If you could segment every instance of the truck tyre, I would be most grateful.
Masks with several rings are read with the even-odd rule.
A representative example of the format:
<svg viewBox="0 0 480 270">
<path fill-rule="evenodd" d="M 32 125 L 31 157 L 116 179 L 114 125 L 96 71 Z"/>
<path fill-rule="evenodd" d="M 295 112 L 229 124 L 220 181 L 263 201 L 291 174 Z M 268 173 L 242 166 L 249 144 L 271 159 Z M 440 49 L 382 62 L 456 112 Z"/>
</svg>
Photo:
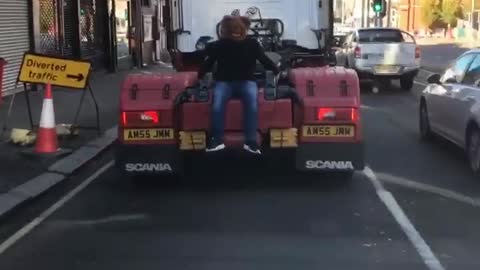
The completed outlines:
<svg viewBox="0 0 480 270">
<path fill-rule="evenodd" d="M 405 75 L 401 77 L 400 81 L 400 85 L 403 90 L 407 90 L 408 91 L 412 89 L 414 84 L 414 77 L 409 75 Z"/>
<path fill-rule="evenodd" d="M 319 183 L 319 179 L 324 179 L 328 181 L 333 181 L 330 183 L 335 183 L 335 185 L 343 186 L 347 185 L 347 186 L 351 184 L 353 181 L 354 177 L 354 173 L 353 171 L 343 172 L 331 172 L 325 171 L 323 172 L 304 172 L 301 178 L 303 183 L 304 182 L 305 182 L 313 184 Z"/>
<path fill-rule="evenodd" d="M 342 181 L 349 183 L 348 182 L 352 181 L 354 174 L 354 172 L 341 172 L 337 174 L 337 176 L 341 182 Z"/>
</svg>

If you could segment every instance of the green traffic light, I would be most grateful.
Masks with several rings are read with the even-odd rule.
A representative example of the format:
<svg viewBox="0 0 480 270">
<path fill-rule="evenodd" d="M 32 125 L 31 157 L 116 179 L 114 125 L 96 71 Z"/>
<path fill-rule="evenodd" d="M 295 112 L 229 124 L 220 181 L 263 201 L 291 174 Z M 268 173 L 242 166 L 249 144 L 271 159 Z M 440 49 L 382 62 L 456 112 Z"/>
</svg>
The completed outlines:
<svg viewBox="0 0 480 270">
<path fill-rule="evenodd" d="M 382 11 L 382 7 L 381 4 L 375 4 L 374 7 L 375 12 L 381 12 Z"/>
</svg>

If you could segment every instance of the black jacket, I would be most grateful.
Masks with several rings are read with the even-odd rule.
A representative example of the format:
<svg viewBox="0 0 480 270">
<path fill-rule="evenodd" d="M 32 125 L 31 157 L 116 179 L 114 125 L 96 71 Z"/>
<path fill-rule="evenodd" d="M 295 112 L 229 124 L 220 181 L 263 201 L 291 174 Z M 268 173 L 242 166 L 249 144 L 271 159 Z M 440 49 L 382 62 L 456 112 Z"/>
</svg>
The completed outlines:
<svg viewBox="0 0 480 270">
<path fill-rule="evenodd" d="M 209 44 L 206 48 L 206 57 L 200 68 L 198 75 L 199 78 L 203 78 L 204 75 L 211 70 L 214 64 L 217 63 L 216 71 L 214 74 L 214 80 L 219 81 L 255 80 L 254 74 L 256 69 L 257 59 L 267 70 L 271 70 L 277 75 L 279 72 L 278 68 L 271 59 L 266 56 L 264 51 L 256 39 L 248 38 L 242 41 L 237 41 L 225 39 L 219 40 Z"/>
</svg>

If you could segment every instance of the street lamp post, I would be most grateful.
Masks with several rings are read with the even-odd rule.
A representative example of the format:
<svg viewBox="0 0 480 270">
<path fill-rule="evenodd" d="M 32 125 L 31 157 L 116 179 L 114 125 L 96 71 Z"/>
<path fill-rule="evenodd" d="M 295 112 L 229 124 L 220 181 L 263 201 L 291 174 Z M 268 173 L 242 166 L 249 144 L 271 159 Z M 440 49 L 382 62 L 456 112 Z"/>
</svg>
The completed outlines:
<svg viewBox="0 0 480 270">
<path fill-rule="evenodd" d="M 391 27 L 391 0 L 388 0 L 387 9 L 387 27 Z"/>
<path fill-rule="evenodd" d="M 362 28 L 365 27 L 365 5 L 366 3 L 365 2 L 367 1 L 363 0 L 362 1 L 362 5 L 361 18 L 362 22 L 361 20 L 361 26 Z"/>
<path fill-rule="evenodd" d="M 367 7 L 366 22 L 366 26 L 367 28 L 370 27 L 370 12 L 371 0 L 367 0 Z"/>
<path fill-rule="evenodd" d="M 474 16 L 475 6 L 475 0 L 472 0 L 471 7 L 471 16 L 470 14 L 471 22 L 471 26 L 472 28 L 474 27 L 473 14 Z"/>
<path fill-rule="evenodd" d="M 407 15 L 407 32 L 411 31 L 410 30 L 410 18 L 411 6 L 411 2 L 412 1 L 408 0 Z"/>
<path fill-rule="evenodd" d="M 412 22 L 412 30 L 414 33 L 415 29 L 415 24 L 416 8 L 416 0 L 413 0 L 413 7 Z"/>
</svg>

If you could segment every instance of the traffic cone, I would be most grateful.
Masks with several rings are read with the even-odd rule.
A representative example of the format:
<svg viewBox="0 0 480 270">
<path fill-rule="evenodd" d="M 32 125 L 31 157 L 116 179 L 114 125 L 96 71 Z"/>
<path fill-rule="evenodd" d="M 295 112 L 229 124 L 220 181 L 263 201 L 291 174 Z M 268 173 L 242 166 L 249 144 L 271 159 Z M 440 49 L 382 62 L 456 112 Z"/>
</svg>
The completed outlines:
<svg viewBox="0 0 480 270">
<path fill-rule="evenodd" d="M 45 90 L 42 109 L 41 114 L 40 122 L 35 146 L 35 153 L 55 153 L 59 151 L 55 120 L 52 92 L 51 85 L 47 83 Z"/>
<path fill-rule="evenodd" d="M 55 157 L 71 153 L 72 151 L 69 149 L 63 149 L 59 148 L 57 134 L 52 94 L 52 88 L 50 84 L 46 84 L 45 91 L 39 126 L 36 136 L 36 141 L 34 147 L 22 152 L 25 154 L 32 156 L 53 156 Z"/>
</svg>

